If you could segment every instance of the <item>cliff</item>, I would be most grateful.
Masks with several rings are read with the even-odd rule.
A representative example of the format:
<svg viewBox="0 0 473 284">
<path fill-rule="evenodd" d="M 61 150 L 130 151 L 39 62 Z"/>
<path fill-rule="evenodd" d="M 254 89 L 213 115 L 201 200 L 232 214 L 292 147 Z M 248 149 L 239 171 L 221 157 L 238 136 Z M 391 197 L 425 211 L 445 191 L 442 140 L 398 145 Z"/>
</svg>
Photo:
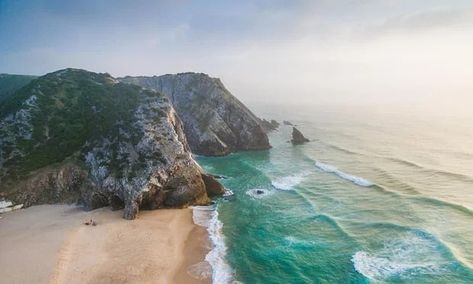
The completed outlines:
<svg viewBox="0 0 473 284">
<path fill-rule="evenodd" d="M 124 207 L 124 218 L 134 219 L 140 208 L 153 209 L 163 207 L 181 207 L 193 204 L 205 204 L 209 202 L 206 183 L 213 195 L 224 189 L 217 185 L 211 176 L 204 175 L 198 165 L 192 158 L 180 119 L 166 96 L 151 90 L 146 90 L 138 86 L 121 83 L 107 74 L 101 74 L 75 69 L 64 69 L 35 79 L 0 103 L 0 197 L 28 206 L 41 203 L 80 202 L 90 209 L 108 205 L 118 209 Z"/>
<path fill-rule="evenodd" d="M 271 147 L 267 136 L 260 124 L 260 120 L 243 104 L 228 91 L 219 79 L 200 73 L 180 73 L 182 74 L 147 77 L 127 77 L 119 79 L 120 81 L 141 86 L 145 88 L 161 92 L 170 99 L 184 125 L 184 130 L 190 146 L 193 152 L 204 155 L 225 155 L 238 150 L 256 150 L 267 149 Z"/>
<path fill-rule="evenodd" d="M 269 121 L 265 119 L 261 119 L 260 122 L 260 124 L 265 131 L 265 132 L 269 133 L 268 132 L 274 131 L 278 129 L 280 125 L 276 120 L 271 120 Z"/>
</svg>

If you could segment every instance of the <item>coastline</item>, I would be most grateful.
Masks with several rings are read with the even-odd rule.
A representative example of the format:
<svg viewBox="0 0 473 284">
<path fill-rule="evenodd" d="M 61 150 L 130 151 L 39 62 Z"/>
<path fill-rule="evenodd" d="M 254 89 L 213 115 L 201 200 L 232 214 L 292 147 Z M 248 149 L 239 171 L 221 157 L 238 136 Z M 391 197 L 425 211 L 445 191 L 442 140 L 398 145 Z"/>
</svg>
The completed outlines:
<svg viewBox="0 0 473 284">
<path fill-rule="evenodd" d="M 193 209 L 163 209 L 151 211 L 142 211 L 135 221 L 122 220 L 122 211 L 111 211 L 109 207 L 86 212 L 76 206 L 64 205 L 40 205 L 0 215 L 0 273 L 2 282 L 11 283 L 125 283 L 135 282 L 172 283 L 212 283 L 209 266 L 202 265 L 210 246 L 207 230 L 193 223 Z M 98 226 L 87 226 L 82 223 L 90 219 L 96 221 Z"/>
</svg>

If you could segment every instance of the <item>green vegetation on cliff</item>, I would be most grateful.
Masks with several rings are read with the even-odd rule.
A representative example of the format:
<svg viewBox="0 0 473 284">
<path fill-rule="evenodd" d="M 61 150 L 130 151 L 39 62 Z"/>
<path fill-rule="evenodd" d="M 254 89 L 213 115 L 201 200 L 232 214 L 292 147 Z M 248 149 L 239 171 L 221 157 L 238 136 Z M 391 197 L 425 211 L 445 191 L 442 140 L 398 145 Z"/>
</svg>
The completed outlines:
<svg viewBox="0 0 473 284">
<path fill-rule="evenodd" d="M 2 121 L 0 132 L 0 137 L 4 138 L 2 142 L 2 153 L 4 173 L 3 182 L 21 179 L 31 172 L 51 164 L 63 162 L 66 158 L 76 154 L 83 158 L 83 154 L 90 150 L 96 140 L 108 137 L 117 138 L 111 146 L 112 150 L 110 164 L 112 171 L 118 176 L 122 175 L 120 164 L 125 163 L 123 155 L 119 155 L 118 142 L 125 141 L 136 144 L 142 134 L 132 130 L 134 112 L 138 105 L 138 96 L 141 91 L 141 87 L 116 82 L 107 74 L 98 74 L 81 70 L 68 69 L 48 74 L 35 80 L 6 99 L 0 105 L 0 119 L 6 119 L 13 118 L 10 124 Z M 156 92 L 145 91 L 151 96 L 159 96 Z M 22 128 L 26 132 L 18 136 L 18 130 Z M 13 117 L 18 112 L 24 113 L 24 115 Z M 11 155 L 15 156 L 11 159 L 5 159 Z M 15 135 L 17 139 L 10 139 Z"/>
<path fill-rule="evenodd" d="M 22 203 L 26 206 L 34 204 L 78 201 L 92 209 L 110 204 L 116 208 L 125 207 L 124 218 L 133 219 L 140 208 L 180 207 L 192 204 L 207 204 L 209 200 L 206 191 L 206 184 L 216 192 L 222 192 L 224 188 L 217 188 L 211 177 L 203 180 L 201 170 L 192 158 L 181 123 L 168 98 L 158 92 L 144 89 L 139 86 L 119 82 L 108 74 L 100 74 L 77 69 L 64 69 L 35 79 L 0 102 L 0 198 L 4 197 L 16 203 Z"/>
<path fill-rule="evenodd" d="M 26 85 L 34 79 L 36 78 L 35 76 L 23 75 L 4 74 L 0 74 L 0 102 L 4 100 L 21 88 Z"/>
</svg>

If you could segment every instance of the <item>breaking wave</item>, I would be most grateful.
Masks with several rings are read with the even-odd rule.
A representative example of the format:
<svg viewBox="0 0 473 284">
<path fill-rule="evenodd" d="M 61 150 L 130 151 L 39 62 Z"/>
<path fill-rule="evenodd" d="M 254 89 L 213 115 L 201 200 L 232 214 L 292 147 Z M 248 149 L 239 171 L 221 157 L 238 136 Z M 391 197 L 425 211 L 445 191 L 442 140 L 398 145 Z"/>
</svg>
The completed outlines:
<svg viewBox="0 0 473 284">
<path fill-rule="evenodd" d="M 302 174 L 297 174 L 278 178 L 271 182 L 272 186 L 280 190 L 292 190 L 294 186 L 296 186 L 302 182 L 304 178 L 307 174 L 305 173 L 300 173 Z"/>
<path fill-rule="evenodd" d="M 370 181 L 361 177 L 356 176 L 348 174 L 339 170 L 337 167 L 317 161 L 316 160 L 315 166 L 316 164 L 316 167 L 325 172 L 329 173 L 333 173 L 341 178 L 352 182 L 360 186 L 367 187 L 373 186 L 375 184 Z"/>
<path fill-rule="evenodd" d="M 382 249 L 375 252 L 359 251 L 354 254 L 352 260 L 355 269 L 360 273 L 366 277 L 373 280 L 386 280 L 392 277 L 402 278 L 420 274 L 427 275 L 425 274 L 433 275 L 441 273 L 445 270 L 445 266 L 450 262 L 442 251 L 442 246 L 437 243 L 435 238 L 427 234 L 418 234 L 411 232 L 403 237 L 392 240 L 385 243 Z"/>
<path fill-rule="evenodd" d="M 205 256 L 205 261 L 209 263 L 212 270 L 212 283 L 232 283 L 234 279 L 232 269 L 226 260 L 227 249 L 222 231 L 223 223 L 218 218 L 217 206 L 213 205 L 214 206 L 193 206 L 193 220 L 195 224 L 206 227 L 208 232 L 212 247 L 211 251 Z M 205 267 L 203 264 L 199 268 Z M 206 274 L 203 272 L 198 272 L 201 274 Z"/>
<path fill-rule="evenodd" d="M 223 197 L 227 197 L 235 195 L 233 194 L 235 193 L 231 190 L 227 188 L 223 189 L 226 191 L 223 193 Z"/>
</svg>

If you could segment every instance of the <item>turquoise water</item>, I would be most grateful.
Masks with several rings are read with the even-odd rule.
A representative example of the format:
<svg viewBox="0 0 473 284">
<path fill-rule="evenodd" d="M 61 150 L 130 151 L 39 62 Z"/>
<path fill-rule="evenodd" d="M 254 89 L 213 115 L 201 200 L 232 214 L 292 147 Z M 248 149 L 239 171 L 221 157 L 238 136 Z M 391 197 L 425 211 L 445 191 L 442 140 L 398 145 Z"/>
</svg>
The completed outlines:
<svg viewBox="0 0 473 284">
<path fill-rule="evenodd" d="M 221 182 L 234 192 L 233 196 L 217 200 L 218 214 L 227 249 L 225 259 L 232 270 L 220 272 L 242 283 L 473 283 L 473 130 L 463 117 L 430 117 L 409 113 L 382 112 L 371 109 L 319 108 L 296 109 L 275 107 L 257 109 L 256 113 L 267 118 L 290 119 L 312 142 L 300 146 L 293 146 L 289 143 L 291 128 L 285 125 L 269 136 L 273 149 L 266 151 L 237 153 L 218 158 L 198 157 L 199 163 L 209 172 L 228 177 Z"/>
</svg>

